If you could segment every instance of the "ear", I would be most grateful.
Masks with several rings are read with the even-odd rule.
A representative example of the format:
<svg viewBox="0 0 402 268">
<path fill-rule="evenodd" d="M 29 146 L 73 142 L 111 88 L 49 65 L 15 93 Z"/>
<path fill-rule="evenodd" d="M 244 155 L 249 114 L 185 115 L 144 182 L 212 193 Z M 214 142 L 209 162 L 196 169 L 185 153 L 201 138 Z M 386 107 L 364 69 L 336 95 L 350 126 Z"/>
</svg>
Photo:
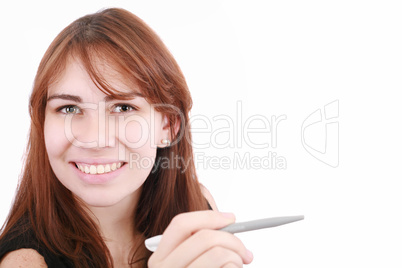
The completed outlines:
<svg viewBox="0 0 402 268">
<path fill-rule="evenodd" d="M 167 135 L 164 137 L 168 138 L 172 143 L 172 141 L 177 135 L 179 131 L 181 123 L 180 117 L 176 117 L 176 119 L 174 123 L 173 124 L 175 125 L 172 125 L 168 117 L 169 116 L 163 115 L 163 132 Z M 172 134 L 173 132 L 173 136 L 172 138 Z"/>
</svg>

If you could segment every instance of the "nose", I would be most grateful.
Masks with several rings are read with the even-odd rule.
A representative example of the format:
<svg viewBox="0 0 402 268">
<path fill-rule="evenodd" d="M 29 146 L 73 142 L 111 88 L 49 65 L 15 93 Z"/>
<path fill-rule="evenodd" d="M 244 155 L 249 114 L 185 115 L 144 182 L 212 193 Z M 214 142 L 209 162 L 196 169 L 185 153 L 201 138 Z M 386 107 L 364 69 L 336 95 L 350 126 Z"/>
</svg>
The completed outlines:
<svg viewBox="0 0 402 268">
<path fill-rule="evenodd" d="M 114 131 L 109 130 L 110 122 L 108 122 L 106 114 L 100 109 L 87 111 L 82 115 L 73 115 L 66 119 L 66 127 L 65 129 L 66 135 L 70 142 L 75 146 L 82 148 L 94 149 L 98 148 L 102 148 L 114 145 Z"/>
</svg>

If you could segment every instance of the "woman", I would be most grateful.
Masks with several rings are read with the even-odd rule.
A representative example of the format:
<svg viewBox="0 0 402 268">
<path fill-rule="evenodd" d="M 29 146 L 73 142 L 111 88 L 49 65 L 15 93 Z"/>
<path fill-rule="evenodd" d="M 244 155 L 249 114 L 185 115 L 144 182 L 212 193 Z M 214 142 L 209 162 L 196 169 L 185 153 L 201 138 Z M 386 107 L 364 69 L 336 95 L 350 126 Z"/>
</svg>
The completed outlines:
<svg viewBox="0 0 402 268">
<path fill-rule="evenodd" d="M 218 212 L 210 194 L 198 183 L 193 161 L 188 115 L 192 101 L 184 78 L 177 64 L 157 35 L 136 16 L 122 9 L 108 9 L 80 18 L 63 30 L 50 45 L 39 66 L 30 100 L 31 129 L 23 175 L 11 210 L 0 237 L 0 267 L 233 267 L 252 262 L 252 255 L 234 235 L 215 230 L 234 222 L 234 215 Z M 151 255 L 144 246 L 144 239 L 163 233 L 163 238 L 157 250 Z M 190 165 L 181 165 L 181 160 L 190 160 Z"/>
</svg>

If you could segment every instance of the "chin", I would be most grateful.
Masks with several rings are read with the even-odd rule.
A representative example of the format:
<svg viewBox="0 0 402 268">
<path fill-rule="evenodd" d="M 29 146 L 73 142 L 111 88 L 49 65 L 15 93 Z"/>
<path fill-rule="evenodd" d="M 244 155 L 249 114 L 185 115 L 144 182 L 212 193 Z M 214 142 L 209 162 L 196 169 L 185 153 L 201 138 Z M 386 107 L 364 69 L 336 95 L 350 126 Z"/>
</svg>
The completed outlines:
<svg viewBox="0 0 402 268">
<path fill-rule="evenodd" d="M 86 205 L 92 207 L 100 207 L 98 208 L 105 207 L 111 207 L 117 204 L 118 202 L 119 201 L 104 199 L 87 199 L 83 200 Z"/>
<path fill-rule="evenodd" d="M 96 191 L 89 191 L 89 192 L 78 194 L 75 195 L 88 206 L 93 207 L 111 207 L 116 205 L 122 202 L 122 200 L 126 199 L 127 196 L 123 196 L 115 194 L 109 193 L 103 193 Z"/>
</svg>

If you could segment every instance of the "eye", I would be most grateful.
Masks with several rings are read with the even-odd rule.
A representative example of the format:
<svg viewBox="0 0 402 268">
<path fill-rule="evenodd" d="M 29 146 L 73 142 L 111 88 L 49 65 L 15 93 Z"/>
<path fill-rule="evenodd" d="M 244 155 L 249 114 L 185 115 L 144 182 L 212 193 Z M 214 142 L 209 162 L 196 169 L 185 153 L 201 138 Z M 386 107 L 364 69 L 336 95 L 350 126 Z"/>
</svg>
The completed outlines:
<svg viewBox="0 0 402 268">
<path fill-rule="evenodd" d="M 129 112 L 134 110 L 138 110 L 137 109 L 130 105 L 126 104 L 115 104 L 114 106 L 113 104 L 111 111 L 115 113 L 124 113 Z"/>
<path fill-rule="evenodd" d="M 73 105 L 69 105 L 61 107 L 56 111 L 58 111 L 65 114 L 78 114 L 82 113 L 81 109 L 77 106 Z"/>
</svg>

